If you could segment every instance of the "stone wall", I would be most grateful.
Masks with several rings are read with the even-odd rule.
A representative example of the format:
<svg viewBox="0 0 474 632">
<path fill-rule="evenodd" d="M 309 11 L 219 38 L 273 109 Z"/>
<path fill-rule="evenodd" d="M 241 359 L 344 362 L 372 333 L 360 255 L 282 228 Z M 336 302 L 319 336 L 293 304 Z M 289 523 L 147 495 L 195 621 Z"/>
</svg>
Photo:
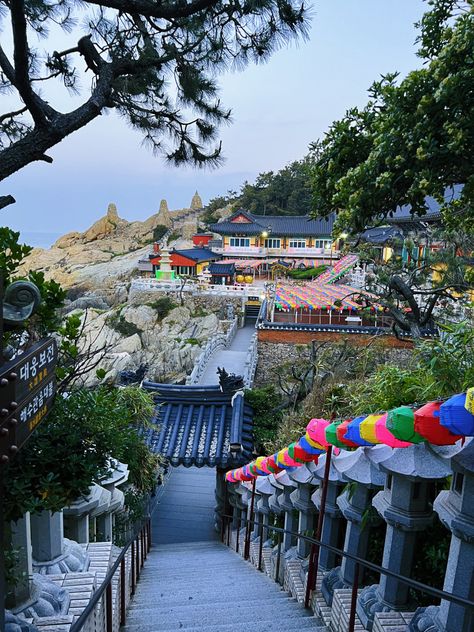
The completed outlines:
<svg viewBox="0 0 474 632">
<path fill-rule="evenodd" d="M 217 314 L 229 305 L 233 305 L 235 313 L 244 312 L 244 307 L 245 299 L 240 296 L 224 296 L 205 294 L 198 294 L 191 296 L 184 292 L 184 305 L 192 312 L 199 308 L 203 310 Z M 129 293 L 128 305 L 144 305 L 153 303 L 167 294 L 154 290 L 135 290 Z M 179 303 L 179 297 L 174 293 L 170 293 L 170 297 L 174 302 Z"/>
<path fill-rule="evenodd" d="M 355 346 L 366 346 L 375 337 L 369 334 L 349 334 L 345 335 L 334 331 L 310 331 L 288 330 L 273 330 L 261 329 L 257 332 L 259 341 L 273 343 L 308 344 L 313 340 L 319 341 L 332 341 L 336 342 L 347 339 L 349 343 Z M 410 349 L 414 347 L 411 341 L 398 340 L 395 336 L 388 335 L 378 336 L 381 346 L 388 347 Z"/>
<path fill-rule="evenodd" d="M 274 371 L 283 364 L 291 362 L 296 362 L 303 357 L 309 357 L 310 349 L 310 343 L 300 344 L 293 342 L 276 342 L 261 339 L 261 333 L 272 333 L 280 335 L 287 332 L 278 331 L 274 332 L 263 332 L 259 330 L 258 335 L 258 361 L 254 387 L 260 387 L 275 381 Z M 407 363 L 411 355 L 411 347 L 401 348 L 386 346 L 382 343 L 389 337 L 385 337 L 375 341 L 377 352 L 377 358 L 380 363 L 392 363 L 402 366 Z M 352 344 L 354 340 L 364 338 L 367 346 L 369 336 L 355 335 L 339 336 L 337 342 L 329 338 L 324 348 L 325 352 L 329 348 L 335 349 L 345 340 Z M 326 340 L 313 337 L 318 344 Z M 329 332 L 321 332 L 324 334 Z"/>
</svg>

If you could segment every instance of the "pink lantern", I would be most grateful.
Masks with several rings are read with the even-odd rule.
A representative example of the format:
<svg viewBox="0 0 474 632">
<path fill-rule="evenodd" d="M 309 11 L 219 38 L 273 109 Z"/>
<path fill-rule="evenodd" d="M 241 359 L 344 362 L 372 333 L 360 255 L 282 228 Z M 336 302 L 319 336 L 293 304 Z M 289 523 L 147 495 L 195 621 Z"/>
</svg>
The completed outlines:
<svg viewBox="0 0 474 632">
<path fill-rule="evenodd" d="M 379 417 L 375 424 L 375 433 L 378 441 L 381 443 L 393 448 L 399 448 L 408 447 L 413 444 L 408 442 L 397 439 L 386 427 L 387 413 L 385 413 Z"/>
<path fill-rule="evenodd" d="M 308 424 L 306 428 L 309 436 L 312 440 L 324 447 L 328 447 L 329 444 L 326 438 L 325 432 L 326 428 L 330 423 L 329 420 L 313 418 Z"/>
</svg>

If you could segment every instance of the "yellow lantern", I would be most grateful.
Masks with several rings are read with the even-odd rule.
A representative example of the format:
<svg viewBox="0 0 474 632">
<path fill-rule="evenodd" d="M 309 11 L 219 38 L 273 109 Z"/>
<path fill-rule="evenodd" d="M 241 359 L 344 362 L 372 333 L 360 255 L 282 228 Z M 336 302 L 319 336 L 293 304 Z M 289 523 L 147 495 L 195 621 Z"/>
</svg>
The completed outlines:
<svg viewBox="0 0 474 632">
<path fill-rule="evenodd" d="M 245 282 L 249 284 L 251 284 L 253 281 L 253 277 L 251 275 L 247 275 L 246 277 L 245 275 Z"/>
<path fill-rule="evenodd" d="M 243 283 L 244 281 L 244 276 L 242 275 L 237 275 L 236 280 L 239 283 Z"/>
</svg>

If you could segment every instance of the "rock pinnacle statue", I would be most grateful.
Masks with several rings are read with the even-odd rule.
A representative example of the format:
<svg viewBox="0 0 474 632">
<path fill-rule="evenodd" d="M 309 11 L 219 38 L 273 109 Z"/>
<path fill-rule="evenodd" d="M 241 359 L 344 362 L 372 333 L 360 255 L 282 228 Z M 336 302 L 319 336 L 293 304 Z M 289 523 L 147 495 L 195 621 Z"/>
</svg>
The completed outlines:
<svg viewBox="0 0 474 632">
<path fill-rule="evenodd" d="M 203 208 L 203 204 L 200 196 L 199 195 L 197 189 L 192 199 L 190 208 L 193 210 L 198 210 Z"/>
</svg>

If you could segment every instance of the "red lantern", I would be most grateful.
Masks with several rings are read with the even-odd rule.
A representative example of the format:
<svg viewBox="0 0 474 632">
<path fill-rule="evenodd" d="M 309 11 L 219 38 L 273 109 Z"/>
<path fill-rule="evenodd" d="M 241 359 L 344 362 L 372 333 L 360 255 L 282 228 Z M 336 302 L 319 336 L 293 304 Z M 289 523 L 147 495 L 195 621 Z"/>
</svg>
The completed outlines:
<svg viewBox="0 0 474 632">
<path fill-rule="evenodd" d="M 355 443 L 344 436 L 347 430 L 347 426 L 351 421 L 351 419 L 347 419 L 337 426 L 336 432 L 338 440 L 342 443 L 349 447 L 359 447 L 359 444 Z"/>
<path fill-rule="evenodd" d="M 431 402 L 426 404 L 414 413 L 414 429 L 430 443 L 434 445 L 452 445 L 462 437 L 460 435 L 456 435 L 440 424 L 440 412 L 441 402 Z"/>
</svg>

